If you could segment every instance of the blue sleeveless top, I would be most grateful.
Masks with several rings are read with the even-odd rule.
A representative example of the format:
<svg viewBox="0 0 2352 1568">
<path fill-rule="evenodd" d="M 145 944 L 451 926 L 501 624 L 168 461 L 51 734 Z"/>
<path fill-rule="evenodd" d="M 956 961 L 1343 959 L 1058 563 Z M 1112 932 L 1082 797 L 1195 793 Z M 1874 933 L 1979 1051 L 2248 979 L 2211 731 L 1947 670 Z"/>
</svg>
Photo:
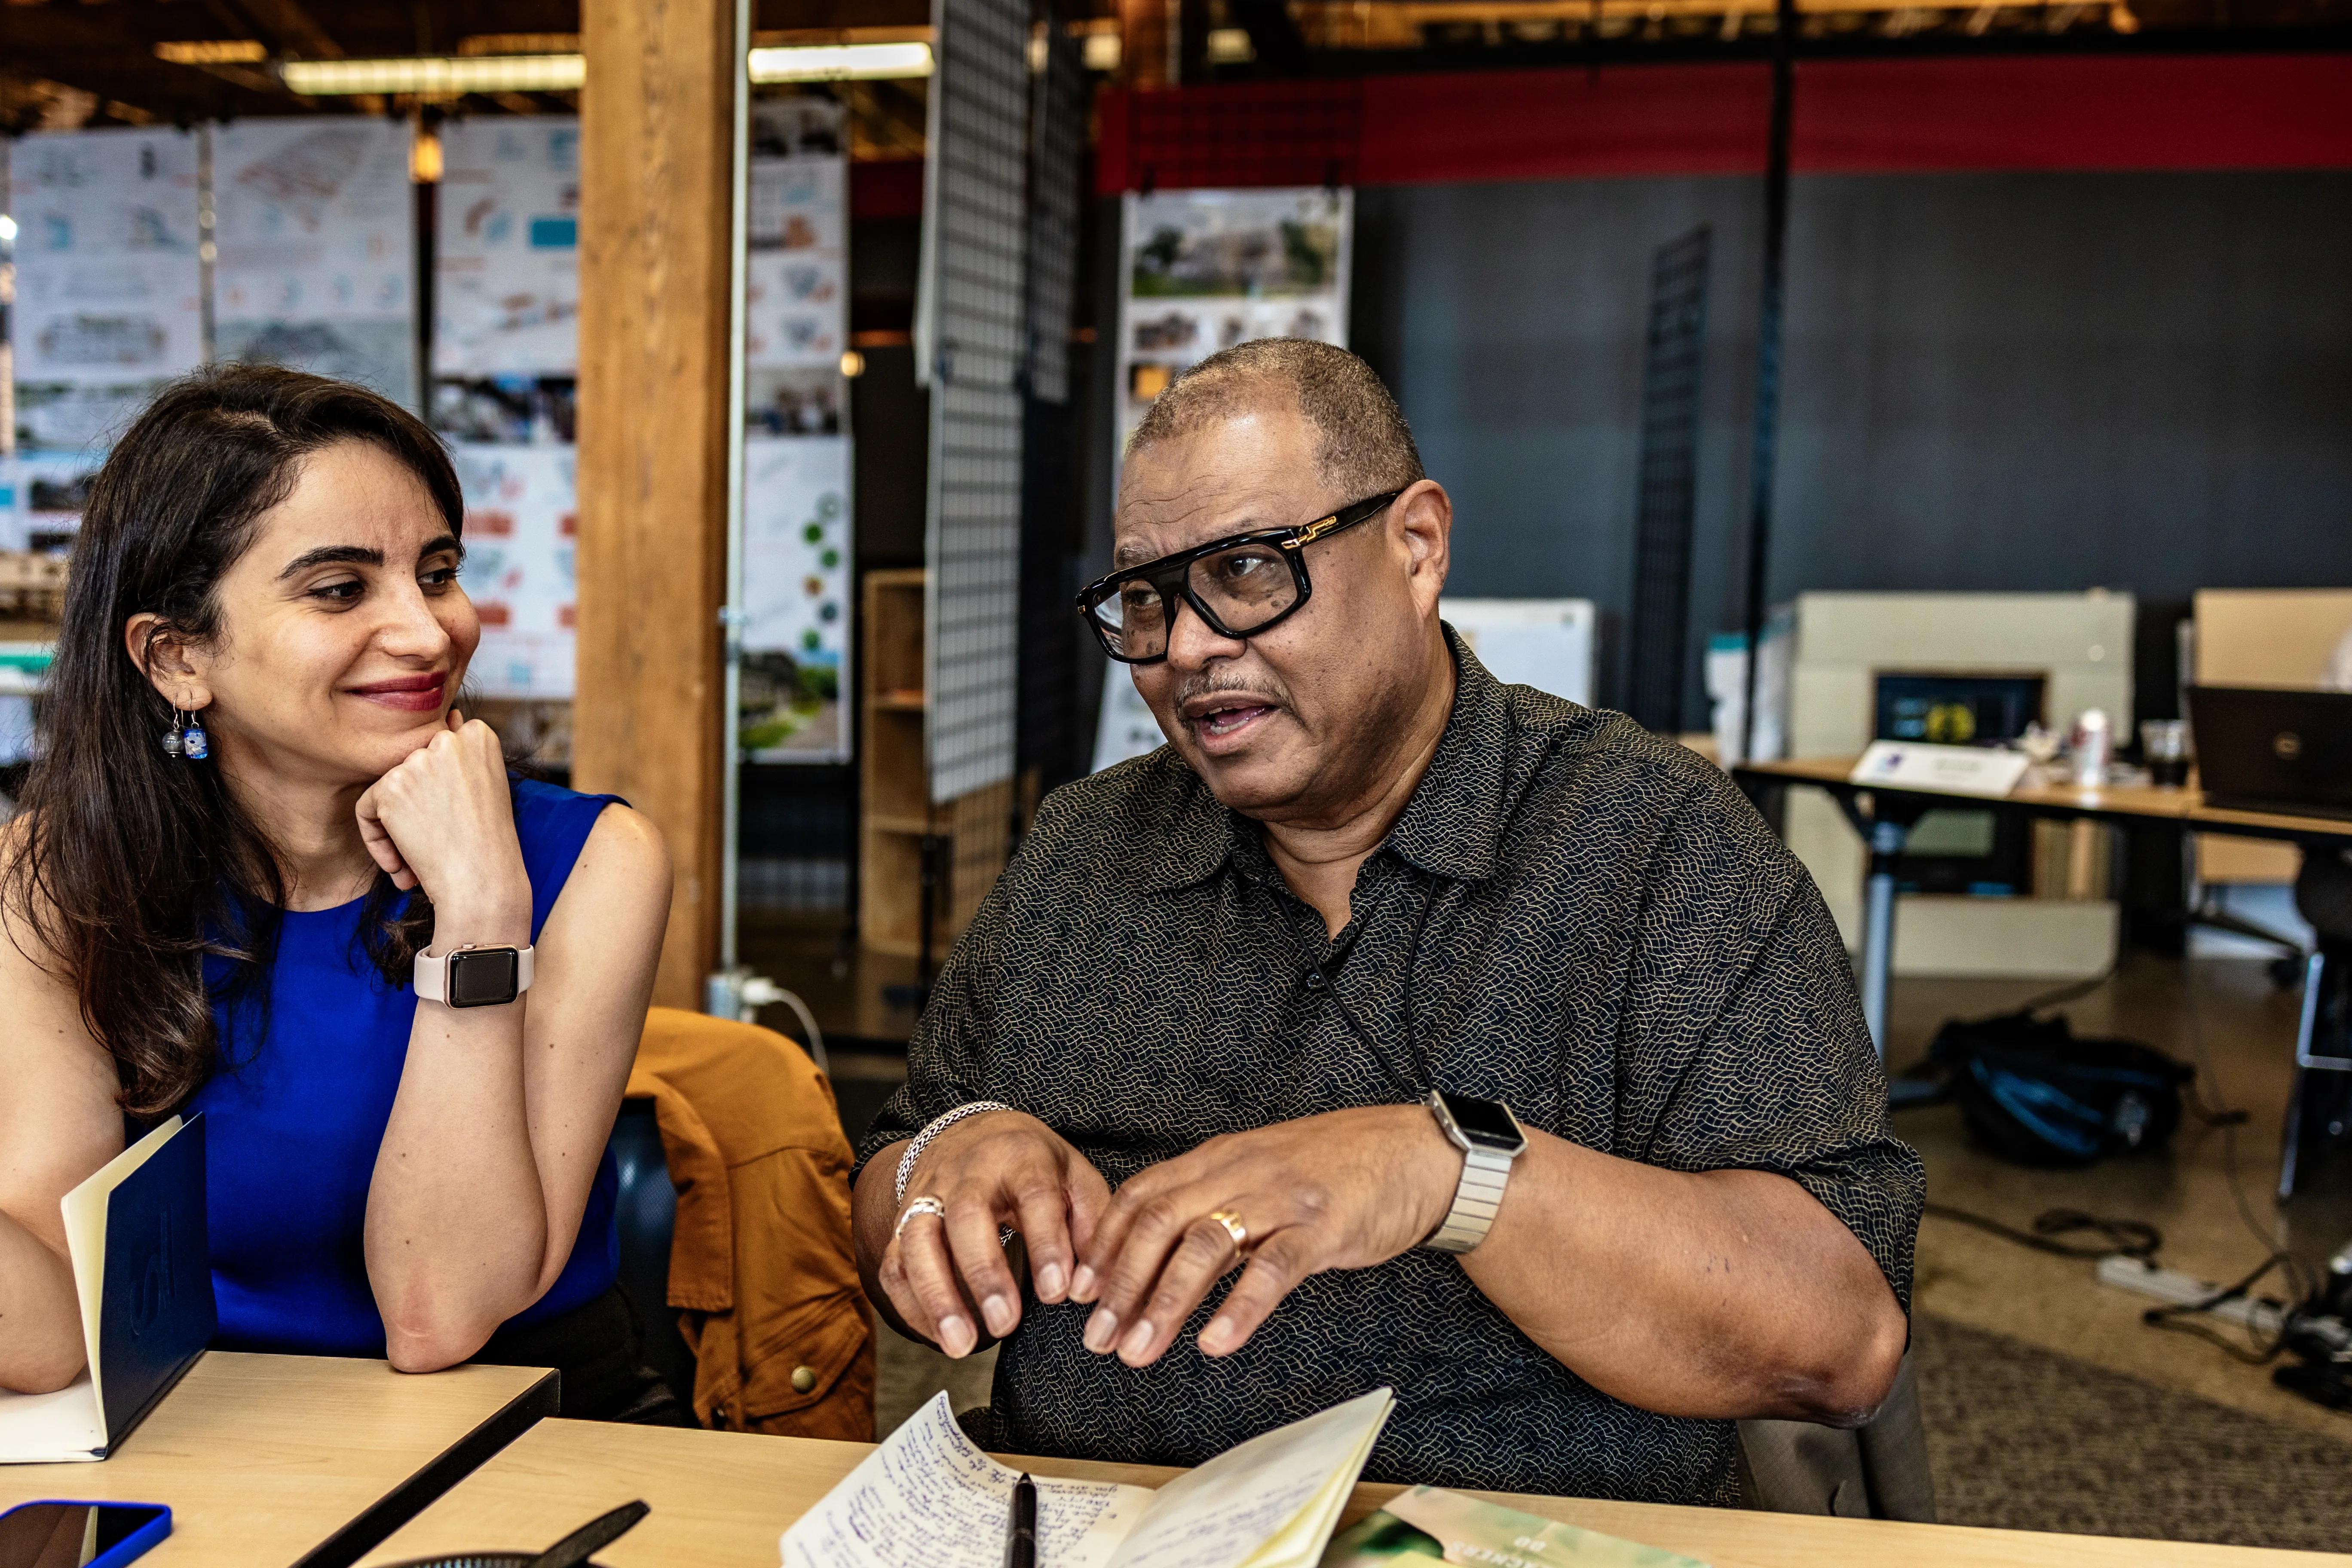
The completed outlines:
<svg viewBox="0 0 2352 1568">
<path fill-rule="evenodd" d="M 363 1356 L 383 1356 L 386 1335 L 365 1270 L 362 1234 L 369 1184 L 403 1070 L 416 1000 L 412 983 L 390 987 L 358 942 L 361 900 L 329 910 L 284 912 L 275 962 L 268 973 L 268 1036 L 256 1042 L 250 1006 L 238 1008 L 241 1034 L 231 1035 L 224 960 L 205 962 L 224 1060 L 183 1110 L 206 1116 L 208 1227 L 219 1327 L 215 1345 L 232 1350 Z M 601 811 L 618 796 L 588 795 L 525 779 L 513 783 L 514 821 L 532 892 L 531 937 L 535 942 Z M 608 1147 L 601 1162 L 573 1250 L 554 1286 L 512 1322 L 532 1322 L 577 1308 L 612 1287 L 617 1276 L 616 1165 Z"/>
</svg>

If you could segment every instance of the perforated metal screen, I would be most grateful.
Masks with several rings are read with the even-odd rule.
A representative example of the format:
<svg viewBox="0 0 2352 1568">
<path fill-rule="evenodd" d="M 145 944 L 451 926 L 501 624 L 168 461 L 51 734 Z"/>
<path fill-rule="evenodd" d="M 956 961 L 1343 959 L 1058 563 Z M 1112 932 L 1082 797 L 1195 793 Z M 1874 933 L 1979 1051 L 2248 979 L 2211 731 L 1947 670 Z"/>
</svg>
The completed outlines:
<svg viewBox="0 0 2352 1568">
<path fill-rule="evenodd" d="M 1032 395 L 1044 403 L 1065 405 L 1069 398 L 1068 346 L 1077 262 L 1080 167 L 1087 108 L 1079 45 L 1061 27 L 1047 28 L 1045 68 L 1036 73 L 1033 91 L 1032 173 L 1028 265 L 1029 384 Z"/>
<path fill-rule="evenodd" d="M 916 332 L 918 370 L 931 390 L 926 672 L 929 704 L 929 794 L 936 805 L 1010 778 L 1014 771 L 1022 428 L 1020 378 L 1027 351 L 1025 273 L 1029 15 L 1024 0 L 934 0 L 935 72 L 931 79 L 921 279 Z"/>
</svg>

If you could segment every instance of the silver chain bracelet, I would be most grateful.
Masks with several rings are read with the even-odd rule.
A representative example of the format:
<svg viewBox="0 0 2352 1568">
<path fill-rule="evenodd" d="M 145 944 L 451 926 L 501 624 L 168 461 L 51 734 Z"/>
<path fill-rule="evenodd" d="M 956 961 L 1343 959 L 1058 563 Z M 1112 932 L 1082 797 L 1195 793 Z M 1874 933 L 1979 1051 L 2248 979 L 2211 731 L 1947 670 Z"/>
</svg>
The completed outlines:
<svg viewBox="0 0 2352 1568">
<path fill-rule="evenodd" d="M 894 1208 L 904 1210 L 908 1189 L 916 1163 L 928 1145 L 942 1131 L 959 1121 L 981 1113 L 1015 1109 L 1001 1102 L 980 1100 L 961 1105 L 933 1120 L 914 1137 L 902 1156 L 896 1173 Z"/>
</svg>

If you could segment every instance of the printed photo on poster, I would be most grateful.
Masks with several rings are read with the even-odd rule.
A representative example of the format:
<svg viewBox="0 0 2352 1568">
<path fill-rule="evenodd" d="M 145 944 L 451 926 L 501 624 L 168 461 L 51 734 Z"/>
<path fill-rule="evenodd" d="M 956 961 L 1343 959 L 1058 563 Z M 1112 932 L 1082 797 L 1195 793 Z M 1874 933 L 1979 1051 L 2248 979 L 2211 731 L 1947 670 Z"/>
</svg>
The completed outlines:
<svg viewBox="0 0 2352 1568">
<path fill-rule="evenodd" d="M 235 121 L 214 132 L 215 351 L 219 357 L 281 363 L 367 384 L 408 406 L 416 406 L 414 195 L 408 170 L 410 132 L 405 125 L 355 118 L 320 120 L 307 118 Z"/>
<path fill-rule="evenodd" d="M 1316 187 L 1240 191 L 1181 190 L 1128 195 L 1123 198 L 1116 439 L 1119 454 L 1153 400 L 1180 373 L 1215 352 L 1255 339 L 1288 335 L 1346 346 L 1353 192 Z"/>
</svg>

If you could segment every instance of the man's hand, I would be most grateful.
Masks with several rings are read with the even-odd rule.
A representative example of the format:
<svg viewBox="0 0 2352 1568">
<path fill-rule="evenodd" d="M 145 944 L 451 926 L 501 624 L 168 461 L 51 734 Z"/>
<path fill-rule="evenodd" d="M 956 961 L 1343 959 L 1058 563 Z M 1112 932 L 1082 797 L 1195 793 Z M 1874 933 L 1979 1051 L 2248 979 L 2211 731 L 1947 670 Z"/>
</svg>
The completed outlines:
<svg viewBox="0 0 2352 1568">
<path fill-rule="evenodd" d="M 926 1146 L 907 1184 L 907 1203 L 891 1215 L 896 1228 L 875 1275 L 904 1324 L 955 1358 L 970 1353 L 979 1343 L 971 1319 L 974 1302 L 991 1337 L 1003 1338 L 1019 1322 L 1021 1292 L 999 1240 L 1000 1228 L 1009 1225 L 1022 1234 L 1039 1300 L 1056 1303 L 1067 1296 L 1075 1251 L 1087 1243 L 1109 1196 L 1108 1184 L 1080 1152 L 1038 1120 L 1013 1110 L 979 1113 L 949 1126 Z M 945 1205 L 944 1218 L 908 1208 L 927 1195 Z M 887 1150 L 890 1169 L 879 1173 L 886 1188 L 895 1178 L 896 1152 Z"/>
<path fill-rule="evenodd" d="M 1238 1350 L 1288 1292 L 1313 1272 L 1379 1265 L 1421 1243 L 1443 1221 L 1459 1181 L 1463 1156 L 1443 1137 L 1426 1107 L 1417 1104 L 1344 1110 L 1219 1138 L 1139 1173 L 1122 1186 L 1082 1247 L 1072 1298 L 1097 1303 L 1084 1333 L 1086 1347 L 1139 1368 L 1159 1359 L 1215 1281 L 1245 1258 L 1248 1267 L 1198 1339 L 1202 1352 L 1218 1357 Z M 1218 1214 L 1232 1215 L 1247 1235 L 1238 1247 Z"/>
</svg>

